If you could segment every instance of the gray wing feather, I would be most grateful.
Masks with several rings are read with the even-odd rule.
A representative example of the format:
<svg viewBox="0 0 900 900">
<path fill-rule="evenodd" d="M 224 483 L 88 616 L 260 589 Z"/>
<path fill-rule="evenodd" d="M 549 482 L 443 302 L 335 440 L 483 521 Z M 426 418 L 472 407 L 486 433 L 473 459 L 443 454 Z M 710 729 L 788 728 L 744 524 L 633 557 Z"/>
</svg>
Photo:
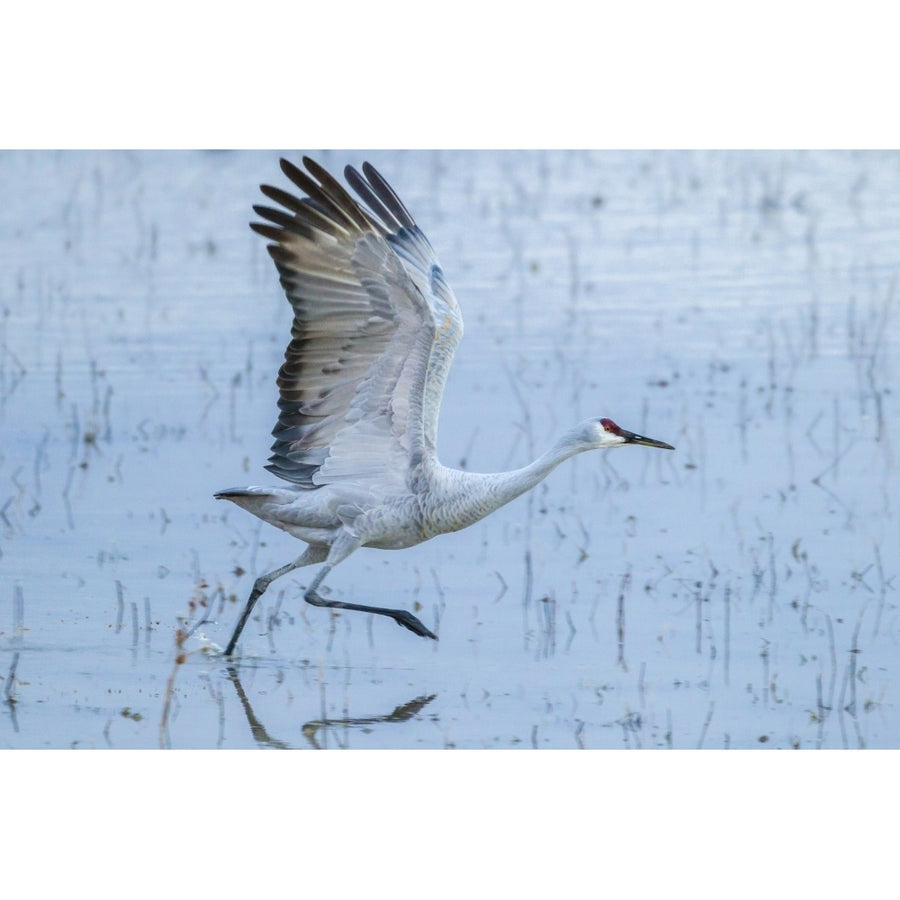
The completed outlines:
<svg viewBox="0 0 900 900">
<path fill-rule="evenodd" d="M 363 165 L 364 176 L 348 166 L 344 176 L 366 205 L 362 207 L 326 170 L 304 157 L 305 172 L 283 159 L 282 170 L 305 195 L 299 198 L 277 188 L 262 186 L 263 194 L 283 208 L 253 207 L 266 222 L 250 226 L 271 241 L 268 248 L 294 312 L 292 334 L 278 378 L 280 412 L 268 469 L 280 477 L 308 489 L 349 479 L 384 494 L 408 491 L 411 474 L 425 454 L 436 453 L 438 413 L 446 377 L 462 332 L 462 318 L 431 246 L 393 190 L 369 163 Z"/>
</svg>

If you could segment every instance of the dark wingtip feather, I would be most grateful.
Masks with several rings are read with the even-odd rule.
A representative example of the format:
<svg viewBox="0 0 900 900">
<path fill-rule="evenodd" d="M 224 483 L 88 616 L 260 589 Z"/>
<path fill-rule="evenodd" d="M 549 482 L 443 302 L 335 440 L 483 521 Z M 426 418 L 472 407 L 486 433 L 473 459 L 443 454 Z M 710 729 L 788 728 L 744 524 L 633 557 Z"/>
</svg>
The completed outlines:
<svg viewBox="0 0 900 900">
<path fill-rule="evenodd" d="M 280 166 L 283 172 L 291 181 L 294 184 L 310 197 L 321 201 L 324 194 L 318 184 L 305 172 L 285 158 L 280 159 Z M 328 200 L 327 195 L 324 199 Z"/>
<path fill-rule="evenodd" d="M 281 230 L 270 224 L 255 222 L 250 222 L 249 225 L 252 230 L 257 233 L 268 239 L 276 242 L 281 239 Z"/>
<path fill-rule="evenodd" d="M 284 158 L 280 160 L 282 171 L 294 184 L 302 190 L 316 207 L 340 227 L 367 230 L 369 226 L 359 206 L 340 184 L 324 169 L 308 157 L 303 156 L 303 161 L 311 174 L 305 172 Z M 317 176 L 322 183 L 316 182 L 310 174 Z"/>
<path fill-rule="evenodd" d="M 303 161 L 309 173 L 318 180 L 320 189 L 340 211 L 343 215 L 350 218 L 356 226 L 364 230 L 368 229 L 370 223 L 356 201 L 332 174 L 312 159 L 304 156 Z"/>
<path fill-rule="evenodd" d="M 282 267 L 289 267 L 293 261 L 292 255 L 279 244 L 268 244 L 266 248 L 276 265 Z"/>
<path fill-rule="evenodd" d="M 282 171 L 290 180 L 299 186 L 298 179 L 302 180 L 308 177 L 300 169 L 286 158 L 281 158 L 279 164 Z"/>
<path fill-rule="evenodd" d="M 415 222 L 408 210 L 384 178 L 372 164 L 366 161 L 362 165 L 363 173 L 374 191 L 378 197 L 404 227 L 411 228 L 415 227 Z"/>
<path fill-rule="evenodd" d="M 259 204 L 254 204 L 252 208 L 255 213 L 259 216 L 283 227 L 287 227 L 294 222 L 294 219 L 288 214 L 281 210 L 276 209 Z"/>
<path fill-rule="evenodd" d="M 344 175 L 348 183 L 380 221 L 379 226 L 382 232 L 395 233 L 399 231 L 402 226 L 400 222 L 374 192 L 369 184 L 354 167 L 347 165 L 344 170 Z"/>
<path fill-rule="evenodd" d="M 303 201 L 291 194 L 279 188 L 270 185 L 262 184 L 259 189 L 265 196 L 289 210 L 296 213 L 302 209 L 303 205 Z"/>
</svg>

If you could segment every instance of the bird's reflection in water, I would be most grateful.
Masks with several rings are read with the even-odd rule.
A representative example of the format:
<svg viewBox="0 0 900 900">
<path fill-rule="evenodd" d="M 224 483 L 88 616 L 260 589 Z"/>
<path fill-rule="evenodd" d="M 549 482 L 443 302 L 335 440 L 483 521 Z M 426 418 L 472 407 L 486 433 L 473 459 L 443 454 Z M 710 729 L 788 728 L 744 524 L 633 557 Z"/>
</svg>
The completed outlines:
<svg viewBox="0 0 900 900">
<path fill-rule="evenodd" d="M 326 749 L 329 729 L 345 729 L 387 723 L 402 723 L 413 718 L 436 697 L 436 694 L 420 696 L 396 708 L 387 714 L 361 717 L 324 718 L 307 722 L 302 727 L 302 733 L 312 747 L 316 749 Z M 260 745 L 277 749 L 292 749 L 292 745 L 284 741 L 271 737 L 265 727 L 259 720 L 241 683 L 237 667 L 228 667 L 227 671 L 229 679 L 234 686 L 248 722 L 254 740 Z"/>
<path fill-rule="evenodd" d="M 229 679 L 234 686 L 248 722 L 253 737 L 259 744 L 276 749 L 291 749 L 291 745 L 286 742 L 270 737 L 265 727 L 258 719 L 246 694 L 241 683 L 237 668 L 229 666 L 227 670 Z"/>
</svg>

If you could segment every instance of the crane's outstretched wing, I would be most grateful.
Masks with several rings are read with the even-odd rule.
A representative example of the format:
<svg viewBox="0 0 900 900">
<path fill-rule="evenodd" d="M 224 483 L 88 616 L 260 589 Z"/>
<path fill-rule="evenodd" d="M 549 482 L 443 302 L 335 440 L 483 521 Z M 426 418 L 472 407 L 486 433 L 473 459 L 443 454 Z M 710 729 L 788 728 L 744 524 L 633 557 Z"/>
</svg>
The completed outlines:
<svg viewBox="0 0 900 900">
<path fill-rule="evenodd" d="M 305 172 L 283 159 L 280 168 L 306 196 L 299 198 L 277 188 L 263 185 L 261 191 L 284 210 L 255 205 L 254 211 L 269 223 L 251 223 L 252 228 L 273 242 L 267 245 L 294 313 L 292 334 L 278 378 L 280 412 L 268 470 L 306 489 L 349 479 L 382 494 L 408 491 L 408 477 L 425 455 L 436 451 L 437 422 L 444 383 L 464 326 L 457 303 L 445 281 L 432 247 L 392 189 L 372 165 L 364 162 L 362 175 L 348 165 L 344 176 L 365 205 L 359 203 L 322 167 L 304 156 Z"/>
</svg>

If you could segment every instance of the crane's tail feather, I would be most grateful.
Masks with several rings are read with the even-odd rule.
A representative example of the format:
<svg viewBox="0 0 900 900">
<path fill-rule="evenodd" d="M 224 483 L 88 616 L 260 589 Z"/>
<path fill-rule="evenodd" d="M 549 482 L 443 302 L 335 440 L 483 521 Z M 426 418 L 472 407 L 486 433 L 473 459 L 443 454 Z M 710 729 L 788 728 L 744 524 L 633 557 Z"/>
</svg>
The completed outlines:
<svg viewBox="0 0 900 900">
<path fill-rule="evenodd" d="M 271 496 L 272 492 L 270 488 L 256 487 L 245 487 L 224 489 L 216 492 L 213 496 L 217 499 L 222 499 L 235 500 L 238 498 L 250 496 Z"/>
<path fill-rule="evenodd" d="M 268 488 L 251 486 L 231 488 L 218 491 L 214 494 L 214 498 L 229 500 L 252 514 L 269 521 L 266 512 L 272 509 L 273 503 L 277 503 L 276 493 Z"/>
</svg>

